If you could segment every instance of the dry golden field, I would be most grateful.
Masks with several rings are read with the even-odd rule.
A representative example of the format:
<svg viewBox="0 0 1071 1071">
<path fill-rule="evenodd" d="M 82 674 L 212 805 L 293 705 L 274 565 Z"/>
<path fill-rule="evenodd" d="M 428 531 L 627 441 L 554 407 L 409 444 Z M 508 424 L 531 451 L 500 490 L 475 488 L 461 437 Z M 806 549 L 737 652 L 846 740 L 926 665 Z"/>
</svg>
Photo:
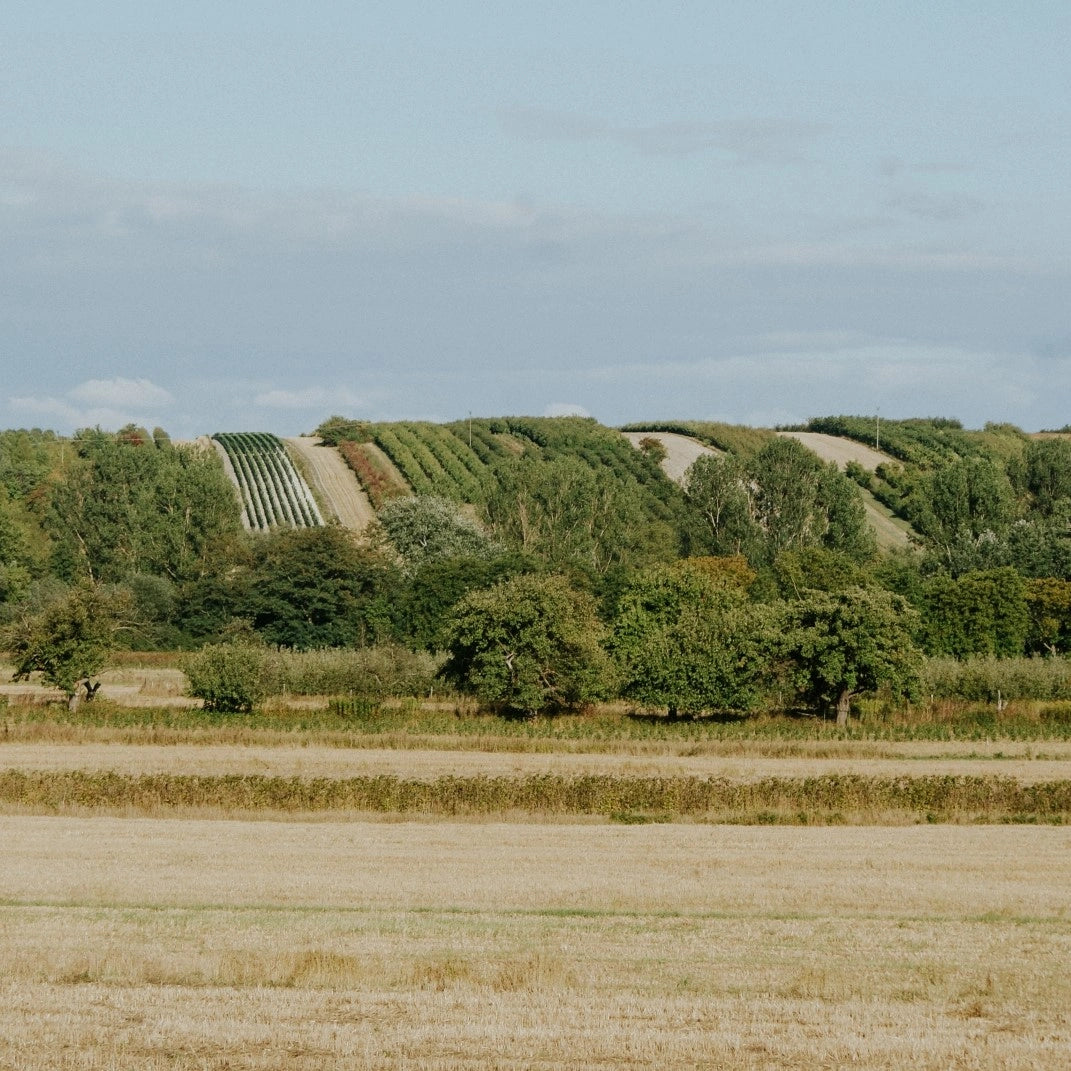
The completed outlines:
<svg viewBox="0 0 1071 1071">
<path fill-rule="evenodd" d="M 430 780 L 444 776 L 479 777 L 604 774 L 621 777 L 711 777 L 745 781 L 791 777 L 818 777 L 835 774 L 896 777 L 1001 775 L 1029 783 L 1071 778 L 1071 744 L 1046 745 L 1044 757 L 1026 757 L 1025 748 L 1004 748 L 999 759 L 979 756 L 977 745 L 958 755 L 946 744 L 890 745 L 884 758 L 842 755 L 775 757 L 759 754 L 606 753 L 474 751 L 417 748 L 347 748 L 318 746 L 191 744 L 122 744 L 94 742 L 82 743 L 9 743 L 0 747 L 0 765 L 3 769 L 112 771 L 129 775 L 175 772 L 211 776 L 221 775 L 334 778 L 383 775 Z"/>
<path fill-rule="evenodd" d="M 412 1071 L 621 1068 L 805 1068 L 1042 1069 L 1068 1067 L 1071 1036 L 1071 827 L 1059 825 L 922 825 L 907 811 L 895 827 L 858 814 L 853 825 L 739 826 L 686 821 L 624 826 L 592 814 L 515 813 L 457 818 L 331 810 L 286 815 L 272 808 L 77 804 L 57 810 L 16 803 L 0 806 L 0 1071 L 225 1071 L 396 1068 Z M 276 727 L 82 723 L 21 718 L 13 707 L 0 728 L 0 769 L 63 779 L 69 773 L 111 776 L 199 775 L 223 783 L 246 779 L 451 778 L 714 778 L 743 783 L 850 775 L 911 781 L 927 777 L 990 778 L 1027 785 L 1071 780 L 1071 744 L 1065 741 L 687 740 L 558 740 L 287 731 Z M 110 678 L 117 701 L 126 689 L 146 705 L 182 702 L 169 671 L 125 669 Z"/>
<path fill-rule="evenodd" d="M 21 1069 L 484 1068 L 836 1068 L 1058 1068 L 1071 1050 L 1071 833 L 1064 828 L 952 827 L 770 829 L 687 825 L 630 827 L 584 824 L 209 821 L 0 817 L 4 865 L 0 872 L 0 1067 Z"/>
</svg>

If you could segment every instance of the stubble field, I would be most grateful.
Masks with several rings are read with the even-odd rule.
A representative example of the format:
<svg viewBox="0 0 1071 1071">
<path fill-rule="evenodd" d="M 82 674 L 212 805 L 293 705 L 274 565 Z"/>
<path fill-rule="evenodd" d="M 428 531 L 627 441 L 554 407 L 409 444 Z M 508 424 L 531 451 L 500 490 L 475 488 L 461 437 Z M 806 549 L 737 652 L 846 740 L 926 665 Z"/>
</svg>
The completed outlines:
<svg viewBox="0 0 1071 1071">
<path fill-rule="evenodd" d="M 387 747 L 254 729 L 234 741 L 223 731 L 183 729 L 163 745 L 148 730 L 62 725 L 9 717 L 0 747 L 0 777 L 86 778 L 82 788 L 152 777 L 160 795 L 147 804 L 71 796 L 58 803 L 0 801 L 0 1068 L 26 1071 L 369 1068 L 446 1069 L 523 1068 L 1057 1068 L 1071 1049 L 1071 831 L 1066 824 L 1017 825 L 969 815 L 945 825 L 901 813 L 895 824 L 829 813 L 820 825 L 727 825 L 699 816 L 659 815 L 649 824 L 622 824 L 620 815 L 572 812 L 409 813 L 320 806 L 296 813 L 255 805 L 179 806 L 166 799 L 166 778 L 203 777 L 214 785 L 371 779 L 708 778 L 749 785 L 851 774 L 890 783 L 946 778 L 1019 785 L 1067 783 L 1067 743 L 828 742 L 682 748 L 668 741 L 588 750 L 575 738 L 529 753 L 522 741 L 446 738 Z"/>
</svg>

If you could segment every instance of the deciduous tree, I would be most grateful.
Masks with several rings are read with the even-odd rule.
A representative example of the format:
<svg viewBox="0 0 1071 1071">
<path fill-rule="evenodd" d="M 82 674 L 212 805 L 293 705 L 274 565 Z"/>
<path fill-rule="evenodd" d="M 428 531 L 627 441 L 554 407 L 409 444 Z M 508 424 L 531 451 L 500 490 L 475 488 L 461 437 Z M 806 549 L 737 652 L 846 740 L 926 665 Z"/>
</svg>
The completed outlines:
<svg viewBox="0 0 1071 1071">
<path fill-rule="evenodd" d="M 652 567 L 637 575 L 620 598 L 608 646 L 619 667 L 622 694 L 647 706 L 667 706 L 671 715 L 746 710 L 757 700 L 759 675 L 765 663 L 764 628 L 767 608 L 748 603 L 743 585 L 728 570 L 721 574 L 687 560 L 672 565 Z"/>
<path fill-rule="evenodd" d="M 813 707 L 835 710 L 838 725 L 848 723 L 851 697 L 887 686 L 899 692 L 914 688 L 922 656 L 912 639 L 917 617 L 902 598 L 879 589 L 855 588 L 835 593 L 815 592 L 808 596 L 785 604 L 776 650 L 787 662 L 791 679 L 802 699 Z"/>
<path fill-rule="evenodd" d="M 104 667 L 111 652 L 117 646 L 119 633 L 125 628 L 131 627 L 131 600 L 128 592 L 83 583 L 37 613 L 23 618 L 10 629 L 8 641 L 15 664 L 14 680 L 27 679 L 33 672 L 40 672 L 44 681 L 62 691 L 73 709 L 82 698 L 91 700 L 100 686 L 94 679 Z"/>
<path fill-rule="evenodd" d="M 443 670 L 444 676 L 490 705 L 531 715 L 556 708 L 574 708 L 605 696 L 612 674 L 609 659 L 600 644 L 603 630 L 596 616 L 594 598 L 571 587 L 564 577 L 524 575 L 510 578 L 484 590 L 471 592 L 456 606 L 447 636 L 449 656 Z"/>
</svg>

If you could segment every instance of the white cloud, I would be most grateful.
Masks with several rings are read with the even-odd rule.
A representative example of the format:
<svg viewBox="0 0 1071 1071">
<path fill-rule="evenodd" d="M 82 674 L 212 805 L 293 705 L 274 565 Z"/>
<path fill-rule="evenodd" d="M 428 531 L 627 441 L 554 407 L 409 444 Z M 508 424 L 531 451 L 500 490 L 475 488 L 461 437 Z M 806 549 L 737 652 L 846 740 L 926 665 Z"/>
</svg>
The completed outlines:
<svg viewBox="0 0 1071 1071">
<path fill-rule="evenodd" d="M 574 403 L 557 402 L 548 405 L 544 411 L 543 415 L 547 417 L 559 417 L 570 416 L 589 417 L 591 414 L 583 407 Z"/>
<path fill-rule="evenodd" d="M 109 380 L 95 379 L 87 380 L 59 396 L 17 396 L 10 399 L 9 405 L 12 410 L 47 418 L 55 423 L 59 430 L 73 430 L 77 428 L 98 426 L 107 429 L 117 429 L 127 424 L 154 424 L 145 411 L 157 410 L 175 403 L 172 394 L 146 378 L 133 379 L 118 377 Z"/>
<path fill-rule="evenodd" d="M 366 404 L 365 400 L 345 388 L 332 389 L 320 387 L 310 387 L 298 390 L 273 389 L 259 393 L 254 397 L 253 404 L 260 407 L 282 409 L 322 410 L 343 407 L 351 409 L 361 407 Z"/>
<path fill-rule="evenodd" d="M 131 379 L 122 377 L 110 379 L 90 379 L 68 391 L 66 397 L 77 403 L 90 406 L 159 408 L 175 401 L 169 392 L 146 378 Z"/>
</svg>

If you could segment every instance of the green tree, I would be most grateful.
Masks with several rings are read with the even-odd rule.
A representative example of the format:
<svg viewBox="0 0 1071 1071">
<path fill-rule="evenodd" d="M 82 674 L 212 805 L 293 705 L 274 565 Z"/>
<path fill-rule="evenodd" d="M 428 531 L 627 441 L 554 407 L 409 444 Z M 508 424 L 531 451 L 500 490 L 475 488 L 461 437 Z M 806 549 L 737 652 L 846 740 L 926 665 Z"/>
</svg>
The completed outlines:
<svg viewBox="0 0 1071 1071">
<path fill-rule="evenodd" d="M 486 588 L 511 576 L 532 571 L 533 563 L 516 554 L 501 553 L 493 556 L 482 555 L 427 559 L 407 581 L 394 604 L 394 620 L 398 636 L 411 646 L 435 651 L 444 649 L 446 644 L 446 629 L 453 607 L 470 591 Z"/>
<path fill-rule="evenodd" d="M 768 555 L 773 559 L 780 551 L 816 545 L 839 551 L 858 560 L 873 556 L 875 548 L 873 536 L 866 524 L 865 513 L 858 487 L 831 463 L 826 464 L 793 438 L 778 437 L 771 440 L 755 457 L 749 473 L 756 486 L 755 513 L 764 533 Z"/>
<path fill-rule="evenodd" d="M 746 587 L 727 570 L 720 573 L 690 559 L 671 565 L 653 566 L 637 575 L 619 600 L 608 646 L 619 667 L 621 694 L 646 706 L 667 706 L 671 715 L 749 709 L 758 697 L 758 681 L 765 662 L 763 642 L 766 608 L 747 602 Z"/>
<path fill-rule="evenodd" d="M 392 638 L 392 607 L 401 583 L 396 567 L 382 554 L 358 542 L 352 532 L 337 526 L 285 530 L 254 538 L 251 567 L 234 585 L 232 615 L 249 620 L 258 634 L 268 643 L 303 649 L 343 646 L 364 646 Z"/>
<path fill-rule="evenodd" d="M 1026 581 L 1025 594 L 1030 622 L 1028 637 L 1028 646 L 1031 651 L 1054 655 L 1071 651 L 1071 581 L 1061 578 L 1047 577 Z"/>
<path fill-rule="evenodd" d="M 1015 503 L 1011 484 L 1003 468 L 988 458 L 974 456 L 956 459 L 937 468 L 927 476 L 913 496 L 910 511 L 913 523 L 951 571 L 957 573 L 977 569 L 987 545 L 995 547 L 1015 516 Z"/>
<path fill-rule="evenodd" d="M 815 592 L 807 597 L 784 604 L 776 649 L 787 662 L 791 681 L 804 701 L 814 708 L 835 710 L 838 725 L 847 725 L 852 697 L 884 688 L 910 692 L 916 685 L 921 655 L 913 640 L 916 616 L 903 599 L 880 589 L 855 588 L 833 593 Z"/>
<path fill-rule="evenodd" d="M 716 555 L 743 555 L 754 559 L 762 543 L 762 533 L 754 514 L 751 478 L 745 465 L 733 455 L 722 456 L 702 455 L 686 471 L 684 487 L 687 499 L 702 520 L 712 553 Z"/>
<path fill-rule="evenodd" d="M 653 520 L 644 513 L 635 489 L 616 479 L 610 469 L 596 469 L 575 457 L 563 456 L 548 460 L 526 455 L 498 465 L 487 485 L 483 517 L 491 536 L 518 551 L 542 560 L 548 569 L 561 572 L 580 570 L 591 576 L 603 576 L 616 566 L 645 564 L 676 551 L 677 538 L 669 524 Z"/>
<path fill-rule="evenodd" d="M 867 524 L 859 488 L 832 464 L 825 464 L 793 438 L 775 437 L 746 462 L 732 456 L 724 458 L 700 457 L 687 471 L 685 481 L 686 496 L 703 521 L 715 554 L 745 554 L 754 565 L 768 564 L 784 551 L 817 546 L 840 552 L 859 562 L 873 556 L 876 542 Z"/>
<path fill-rule="evenodd" d="M 974 571 L 955 578 L 942 573 L 929 579 L 924 587 L 922 610 L 923 616 L 922 635 L 927 652 L 962 658 L 977 654 L 1011 657 L 1023 654 L 1030 626 L 1025 580 L 1011 567 Z"/>
<path fill-rule="evenodd" d="M 44 681 L 62 691 L 73 710 L 81 699 L 93 700 L 100 683 L 94 680 L 106 664 L 108 657 L 117 645 L 119 633 L 130 626 L 132 610 L 129 593 L 84 583 L 48 605 L 38 613 L 26 616 L 11 627 L 7 639 L 15 665 L 14 680 L 27 679 L 33 672 L 40 672 Z"/>
<path fill-rule="evenodd" d="M 155 440 L 140 429 L 125 429 L 115 436 L 96 430 L 78 432 L 74 441 L 79 457 L 64 479 L 53 487 L 49 527 L 56 544 L 55 562 L 66 579 L 86 578 L 114 583 L 136 573 L 157 574 L 179 582 L 204 574 L 222 544 L 236 539 L 239 531 L 239 509 L 235 493 L 213 451 L 194 446 L 176 447 L 162 436 Z"/>
<path fill-rule="evenodd" d="M 401 558 L 406 572 L 411 575 L 428 561 L 458 557 L 488 557 L 498 550 L 481 528 L 454 503 L 440 496 L 396 498 L 383 507 L 377 518 L 387 539 Z"/>
<path fill-rule="evenodd" d="M 456 606 L 447 635 L 448 658 L 442 672 L 445 677 L 489 705 L 532 715 L 556 708 L 574 708 L 603 697 L 611 684 L 611 665 L 600 643 L 603 633 L 591 595 L 573 589 L 564 577 L 523 575 L 504 580 L 487 589 L 470 592 Z"/>
<path fill-rule="evenodd" d="M 264 646 L 246 639 L 209 645 L 184 657 L 182 667 L 188 679 L 188 694 L 203 700 L 204 709 L 212 711 L 247 712 L 254 710 L 272 691 L 270 652 Z"/>
<path fill-rule="evenodd" d="M 1031 440 L 1027 445 L 1021 464 L 1013 472 L 1014 481 L 1029 495 L 1031 508 L 1046 517 L 1051 516 L 1057 509 L 1066 508 L 1071 501 L 1071 442 L 1058 438 Z"/>
</svg>

